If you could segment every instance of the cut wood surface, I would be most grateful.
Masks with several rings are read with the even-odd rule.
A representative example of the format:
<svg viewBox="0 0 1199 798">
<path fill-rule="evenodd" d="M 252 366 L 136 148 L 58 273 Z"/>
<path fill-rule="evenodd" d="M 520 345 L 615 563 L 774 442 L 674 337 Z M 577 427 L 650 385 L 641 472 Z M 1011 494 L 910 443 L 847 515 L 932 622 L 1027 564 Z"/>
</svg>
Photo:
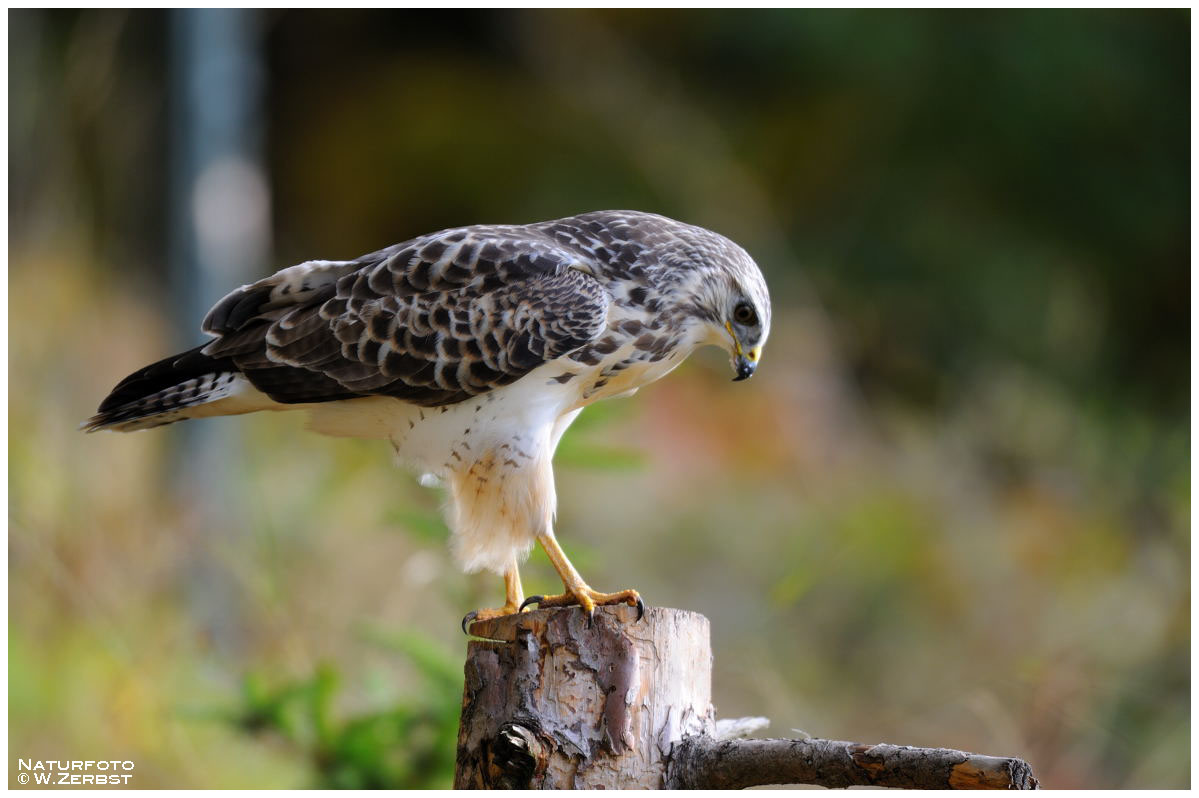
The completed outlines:
<svg viewBox="0 0 1199 798">
<path fill-rule="evenodd" d="M 707 618 L 693 612 L 651 607 L 640 622 L 633 607 L 600 607 L 591 621 L 577 608 L 539 610 L 472 624 L 468 649 L 455 781 L 455 788 L 635 789 L 640 788 L 737 788 L 760 785 L 801 783 L 837 787 L 860 785 L 920 788 L 1037 788 L 1030 766 L 1021 759 L 985 756 L 954 750 L 823 740 L 721 739 L 722 735 L 761 729 L 762 718 L 717 722 L 711 702 L 712 659 Z"/>
</svg>

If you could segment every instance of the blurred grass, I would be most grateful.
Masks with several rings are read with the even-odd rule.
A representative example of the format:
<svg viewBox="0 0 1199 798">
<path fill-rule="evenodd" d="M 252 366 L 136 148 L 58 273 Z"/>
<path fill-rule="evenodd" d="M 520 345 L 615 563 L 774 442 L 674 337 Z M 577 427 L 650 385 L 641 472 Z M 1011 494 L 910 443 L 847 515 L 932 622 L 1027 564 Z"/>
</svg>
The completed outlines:
<svg viewBox="0 0 1199 798">
<path fill-rule="evenodd" d="M 602 12 L 266 15 L 278 264 L 316 256 L 348 256 L 441 226 L 473 221 L 525 221 L 603 207 L 638 206 L 710 225 L 746 244 L 764 266 L 775 298 L 775 327 L 757 378 L 732 387 L 723 358 L 705 352 L 636 397 L 590 407 L 562 441 L 557 466 L 563 546 L 597 588 L 639 587 L 651 604 L 696 609 L 712 618 L 719 713 L 771 716 L 775 735 L 796 727 L 821 736 L 956 747 L 1026 757 L 1048 787 L 1178 788 L 1189 783 L 1190 425 L 1186 383 L 1187 261 L 1187 19 L 1185 12 Z M 499 579 L 462 576 L 448 559 L 440 496 L 395 469 L 385 444 L 316 438 L 289 414 L 191 422 L 193 430 L 231 429 L 223 528 L 212 529 L 204 485 L 180 483 L 176 431 L 84 436 L 74 429 L 118 378 L 169 350 L 159 177 L 166 90 L 160 79 L 162 15 L 14 11 L 10 203 L 9 758 L 132 758 L 138 787 L 448 786 L 465 642 L 457 623 L 466 610 L 499 602 Z M 527 592 L 553 589 L 557 578 L 537 552 L 523 571 Z"/>
</svg>

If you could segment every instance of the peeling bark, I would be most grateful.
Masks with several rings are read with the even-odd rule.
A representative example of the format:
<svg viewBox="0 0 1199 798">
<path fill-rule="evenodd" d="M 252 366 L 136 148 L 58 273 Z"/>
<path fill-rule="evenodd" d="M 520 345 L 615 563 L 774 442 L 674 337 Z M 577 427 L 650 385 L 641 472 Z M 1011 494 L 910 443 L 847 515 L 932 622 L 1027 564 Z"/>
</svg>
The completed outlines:
<svg viewBox="0 0 1199 798">
<path fill-rule="evenodd" d="M 716 732 L 710 698 L 711 658 L 707 618 L 691 612 L 651 608 L 639 623 L 633 607 L 599 607 L 591 626 L 578 608 L 540 610 L 472 624 L 471 633 L 489 639 L 469 643 L 455 782 L 456 788 L 514 786 L 538 788 L 659 788 L 665 785 L 666 757 L 686 735 L 712 736 Z M 543 758 L 532 765 L 523 753 L 513 754 L 513 735 L 544 744 Z"/>
</svg>

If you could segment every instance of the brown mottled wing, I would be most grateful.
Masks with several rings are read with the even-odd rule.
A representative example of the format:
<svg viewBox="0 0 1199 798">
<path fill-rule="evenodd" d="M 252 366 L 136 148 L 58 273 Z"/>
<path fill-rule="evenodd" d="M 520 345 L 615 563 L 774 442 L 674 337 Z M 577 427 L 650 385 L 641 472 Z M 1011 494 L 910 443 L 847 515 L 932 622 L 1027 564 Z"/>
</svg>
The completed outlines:
<svg viewBox="0 0 1199 798">
<path fill-rule="evenodd" d="M 451 404 L 513 382 L 540 365 L 594 341 L 605 327 L 609 297 L 577 254 L 551 241 L 511 228 L 465 228 L 416 239 L 353 262 L 304 264 L 273 276 L 231 294 L 215 306 L 205 323 L 205 330 L 220 337 L 203 350 L 210 356 L 231 358 L 254 385 L 280 403 L 328 401 L 370 395 L 388 395 L 425 406 Z"/>
</svg>

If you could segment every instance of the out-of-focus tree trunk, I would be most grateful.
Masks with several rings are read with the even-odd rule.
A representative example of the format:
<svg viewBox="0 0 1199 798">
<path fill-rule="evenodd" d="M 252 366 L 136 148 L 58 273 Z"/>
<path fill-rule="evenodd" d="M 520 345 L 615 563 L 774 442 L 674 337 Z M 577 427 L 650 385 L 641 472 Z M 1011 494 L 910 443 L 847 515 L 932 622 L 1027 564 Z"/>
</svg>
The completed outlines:
<svg viewBox="0 0 1199 798">
<path fill-rule="evenodd" d="M 170 67 L 171 239 L 171 302 L 175 341 L 163 342 L 162 356 L 191 348 L 204 340 L 198 328 L 208 309 L 224 294 L 269 272 L 270 201 L 261 151 L 264 128 L 260 12 L 250 9 L 178 9 L 170 12 L 172 42 Z M 208 637 L 220 648 L 235 649 L 241 644 L 235 585 L 213 551 L 228 547 L 246 529 L 236 484 L 241 442 L 236 430 L 226 419 L 218 422 L 190 422 L 172 427 L 173 454 L 168 480 L 184 514 L 173 534 L 187 535 L 196 548 L 183 579 L 191 608 Z"/>
</svg>

